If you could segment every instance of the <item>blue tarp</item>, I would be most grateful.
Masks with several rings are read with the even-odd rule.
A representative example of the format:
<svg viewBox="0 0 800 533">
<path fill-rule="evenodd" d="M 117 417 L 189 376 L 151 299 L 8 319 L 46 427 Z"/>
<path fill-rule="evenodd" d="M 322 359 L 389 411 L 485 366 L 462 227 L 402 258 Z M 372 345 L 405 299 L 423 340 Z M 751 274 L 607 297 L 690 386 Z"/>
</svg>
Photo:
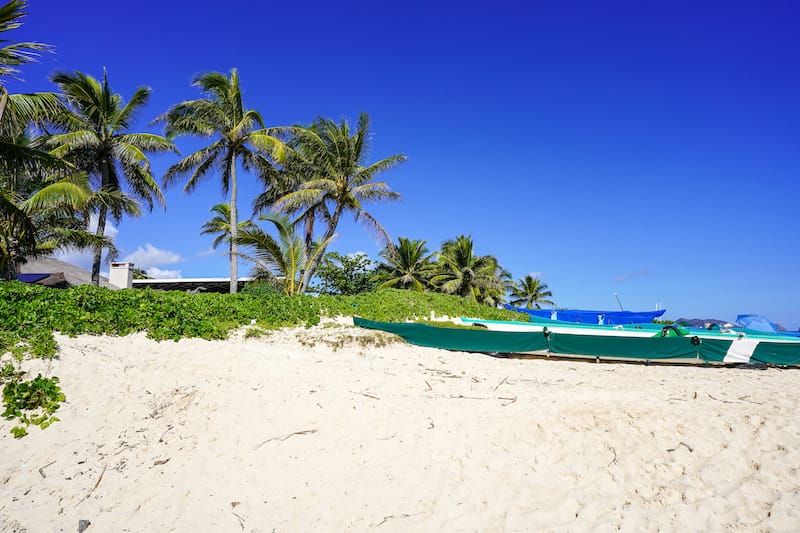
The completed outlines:
<svg viewBox="0 0 800 533">
<path fill-rule="evenodd" d="M 792 336 L 800 336 L 800 332 L 795 332 L 783 331 L 774 323 L 765 317 L 759 315 L 749 314 L 742 314 L 737 316 L 736 322 L 740 326 L 745 329 L 774 334 L 778 334 Z"/>
<path fill-rule="evenodd" d="M 587 324 L 625 324 L 648 323 L 661 316 L 666 312 L 666 309 L 655 311 L 643 311 L 639 312 L 627 311 L 589 310 L 566 309 L 550 310 L 534 310 L 505 305 L 504 308 L 514 311 L 527 313 L 533 317 Z"/>
<path fill-rule="evenodd" d="M 40 274 L 27 273 L 23 274 L 17 274 L 17 279 L 22 282 L 27 283 L 35 283 L 41 280 L 50 276 L 50 274 Z"/>
</svg>

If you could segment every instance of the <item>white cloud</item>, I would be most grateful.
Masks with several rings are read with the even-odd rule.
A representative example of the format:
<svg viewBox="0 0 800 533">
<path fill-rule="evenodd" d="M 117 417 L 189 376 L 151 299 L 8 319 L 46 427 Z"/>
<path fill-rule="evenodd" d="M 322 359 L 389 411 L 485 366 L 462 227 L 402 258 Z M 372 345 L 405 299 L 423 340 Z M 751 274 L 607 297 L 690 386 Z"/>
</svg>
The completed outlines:
<svg viewBox="0 0 800 533">
<path fill-rule="evenodd" d="M 216 254 L 217 252 L 218 251 L 213 248 L 209 247 L 208 249 L 201 251 L 197 253 L 197 257 L 207 257 Z"/>
<path fill-rule="evenodd" d="M 163 270 L 157 267 L 151 267 L 146 270 L 148 276 L 155 279 L 178 279 L 182 277 L 181 270 Z"/>
<path fill-rule="evenodd" d="M 135 267 L 148 270 L 154 267 L 179 263 L 184 261 L 180 254 L 167 250 L 162 250 L 157 248 L 148 242 L 144 247 L 140 246 L 133 252 L 124 257 L 121 261 L 134 263 Z"/>
<path fill-rule="evenodd" d="M 119 232 L 118 228 L 111 222 L 107 220 L 104 229 L 104 235 L 109 237 L 113 240 L 115 239 Z M 91 214 L 89 222 L 87 229 L 94 234 L 97 230 L 98 218 L 97 214 Z"/>
</svg>

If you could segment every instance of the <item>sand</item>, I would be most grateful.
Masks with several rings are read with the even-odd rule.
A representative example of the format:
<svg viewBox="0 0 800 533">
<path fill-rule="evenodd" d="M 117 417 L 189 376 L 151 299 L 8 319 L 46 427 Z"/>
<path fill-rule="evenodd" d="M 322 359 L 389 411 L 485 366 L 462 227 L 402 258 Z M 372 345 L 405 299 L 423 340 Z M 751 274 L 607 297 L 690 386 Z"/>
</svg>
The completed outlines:
<svg viewBox="0 0 800 533">
<path fill-rule="evenodd" d="M 516 360 L 409 346 L 401 342 L 380 347 L 366 342 L 377 333 L 329 324 L 309 329 L 282 330 L 265 337 L 212 342 L 195 339 L 157 343 L 140 334 L 127 337 L 59 336 L 60 358 L 51 362 L 26 362 L 26 368 L 59 376 L 68 400 L 57 413 L 62 421 L 17 440 L 9 434 L 12 422 L 0 421 L 0 530 L 19 532 L 77 531 L 81 519 L 91 522 L 86 532 L 201 531 L 796 531 L 800 529 L 800 458 L 799 371 L 650 366 L 549 360 Z"/>
</svg>

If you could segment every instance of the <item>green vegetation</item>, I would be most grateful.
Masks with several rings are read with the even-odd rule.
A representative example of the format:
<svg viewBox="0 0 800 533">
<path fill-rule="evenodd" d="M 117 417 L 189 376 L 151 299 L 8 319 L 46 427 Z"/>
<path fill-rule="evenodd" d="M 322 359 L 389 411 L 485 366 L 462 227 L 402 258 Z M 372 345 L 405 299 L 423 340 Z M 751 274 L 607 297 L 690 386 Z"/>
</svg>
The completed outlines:
<svg viewBox="0 0 800 533">
<path fill-rule="evenodd" d="M 385 249 L 380 253 L 384 261 L 379 267 L 375 280 L 381 283 L 380 288 L 385 288 L 389 287 L 419 291 L 432 288 L 431 279 L 435 273 L 434 254 L 429 253 L 425 240 L 413 240 L 403 237 L 399 237 L 397 246 Z"/>
<path fill-rule="evenodd" d="M 301 295 L 304 273 L 317 256 L 324 251 L 324 243 L 318 243 L 309 249 L 304 244 L 302 237 L 297 234 L 294 227 L 285 215 L 271 213 L 260 216 L 258 220 L 271 222 L 279 234 L 277 240 L 258 226 L 242 229 L 235 241 L 252 251 L 238 254 L 254 263 L 253 275 L 257 280 L 267 282 L 287 296 Z"/>
<path fill-rule="evenodd" d="M 0 283 L 0 338 L 4 352 L 19 342 L 30 342 L 30 355 L 53 356 L 55 345 L 45 342 L 55 330 L 67 335 L 86 334 L 125 335 L 142 331 L 155 340 L 177 340 L 184 337 L 201 337 L 207 339 L 225 339 L 231 329 L 250 324 L 254 319 L 259 327 L 270 329 L 300 325 L 317 325 L 323 316 L 358 316 L 381 321 L 402 321 L 410 319 L 429 319 L 432 312 L 439 316 L 466 316 L 503 320 L 526 320 L 521 314 L 482 305 L 447 295 L 389 289 L 350 296 L 302 296 L 290 297 L 266 291 L 257 295 L 244 293 L 235 295 L 208 294 L 189 294 L 181 292 L 158 292 L 147 290 L 130 290 L 116 291 L 90 286 L 83 286 L 62 290 L 13 282 Z"/>
<path fill-rule="evenodd" d="M 324 294 L 353 295 L 376 290 L 377 283 L 374 279 L 375 273 L 375 265 L 365 254 L 343 255 L 332 252 L 325 255 L 322 263 L 317 270 L 316 274 L 320 281 L 320 286 L 316 288 L 317 292 Z"/>
<path fill-rule="evenodd" d="M 541 309 L 541 304 L 554 304 L 549 298 L 553 296 L 547 284 L 541 282 L 540 278 L 530 275 L 526 275 L 525 277 L 518 280 L 516 284 L 510 290 L 511 304 L 518 307 L 523 306 L 528 309 Z"/>
<path fill-rule="evenodd" d="M 202 226 L 201 235 L 206 234 L 217 235 L 212 243 L 212 248 L 215 249 L 224 242 L 228 243 L 228 254 L 234 254 L 233 243 L 231 236 L 231 214 L 230 205 L 226 203 L 215 204 L 210 211 L 215 214 L 211 219 Z M 238 229 L 237 233 L 247 229 L 252 229 L 256 227 L 250 219 L 246 219 L 238 222 Z"/>
<path fill-rule="evenodd" d="M 19 375 L 11 378 L 5 385 L 3 389 L 3 400 L 5 409 L 1 416 L 9 420 L 17 419 L 26 426 L 16 426 L 12 428 L 11 432 L 17 439 L 27 435 L 27 425 L 37 425 L 44 429 L 53 423 L 59 420 L 54 414 L 66 399 L 58 384 L 58 377 L 44 378 L 40 375 L 30 381 L 25 381 L 20 379 Z"/>
<path fill-rule="evenodd" d="M 441 292 L 460 296 L 472 301 L 490 305 L 495 305 L 501 302 L 506 291 L 508 274 L 500 265 L 497 259 L 490 255 L 477 255 L 474 250 L 474 243 L 471 236 L 460 235 L 456 239 L 443 243 L 438 259 L 435 273 L 431 279 L 431 283 Z"/>
</svg>

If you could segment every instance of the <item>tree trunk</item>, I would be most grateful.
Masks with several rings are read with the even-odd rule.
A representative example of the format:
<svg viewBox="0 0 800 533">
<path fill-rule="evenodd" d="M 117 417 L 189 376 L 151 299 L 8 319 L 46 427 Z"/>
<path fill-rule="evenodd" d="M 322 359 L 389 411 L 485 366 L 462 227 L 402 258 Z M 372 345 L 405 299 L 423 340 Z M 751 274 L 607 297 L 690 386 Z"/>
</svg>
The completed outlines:
<svg viewBox="0 0 800 533">
<path fill-rule="evenodd" d="M 100 278 L 100 271 L 102 256 L 103 245 L 100 243 L 94 244 L 93 254 L 93 258 L 91 278 L 91 283 L 96 286 L 99 286 Z M 107 213 L 107 206 L 102 206 L 98 215 L 96 236 L 103 237 L 106 223 Z"/>
<path fill-rule="evenodd" d="M 0 86 L 0 120 L 2 119 L 8 100 L 8 93 L 5 87 Z"/>
<path fill-rule="evenodd" d="M 316 269 L 325 253 L 327 245 L 323 245 L 322 249 L 318 251 L 314 258 L 310 263 L 306 265 L 306 271 L 299 292 L 301 294 L 305 293 L 315 272 Z M 325 243 L 334 235 L 342 210 L 342 206 L 338 204 L 330 220 L 325 233 L 322 238 L 321 242 Z"/>
<path fill-rule="evenodd" d="M 97 242 L 93 249 L 93 260 L 91 276 L 91 283 L 96 286 L 99 286 L 100 280 L 100 270 L 102 255 L 103 245 Z M 106 223 L 107 213 L 107 206 L 102 206 L 98 214 L 96 236 L 103 238 Z M 107 159 L 102 162 L 102 170 L 101 189 L 108 186 L 110 172 L 108 167 L 109 163 Z"/>
<path fill-rule="evenodd" d="M 238 234 L 237 190 L 236 173 L 236 158 L 232 156 L 230 166 L 231 185 L 230 216 L 230 235 L 231 241 L 230 252 L 230 294 L 234 294 L 238 292 L 238 245 L 236 241 Z"/>
<path fill-rule="evenodd" d="M 304 243 L 305 247 L 306 257 L 310 257 L 312 250 L 313 240 L 314 222 L 315 222 L 313 214 L 306 218 L 305 224 L 305 228 Z"/>
</svg>

